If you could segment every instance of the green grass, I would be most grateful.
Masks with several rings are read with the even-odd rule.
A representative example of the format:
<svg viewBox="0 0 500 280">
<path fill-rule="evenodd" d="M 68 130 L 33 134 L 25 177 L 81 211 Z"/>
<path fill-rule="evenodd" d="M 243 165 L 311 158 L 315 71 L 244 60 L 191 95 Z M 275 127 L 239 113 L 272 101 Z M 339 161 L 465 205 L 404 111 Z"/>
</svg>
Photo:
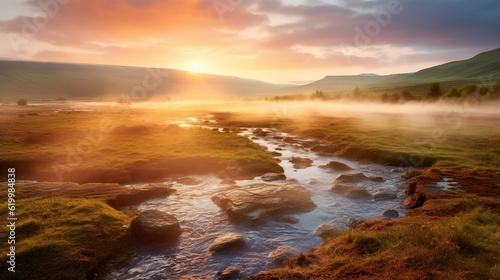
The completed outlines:
<svg viewBox="0 0 500 280">
<path fill-rule="evenodd" d="M 16 224 L 16 279 L 87 279 L 93 275 L 101 264 L 125 246 L 130 218 L 100 201 L 59 197 L 40 199 L 25 199 L 17 201 L 16 215 L 17 219 Z M 0 273 L 0 278 L 9 279 L 10 274 L 7 270 L 6 258 L 4 253 L 1 258 L 2 267 Z M 7 214 L 7 206 L 4 202 L 0 207 L 0 213 Z M 3 252 L 8 252 L 7 242 L 2 242 L 1 248 Z M 7 234 L 5 227 L 1 228 L 0 235 Z"/>
<path fill-rule="evenodd" d="M 6 162 L 21 161 L 32 163 L 37 166 L 30 174 L 20 173 L 20 178 L 29 179 L 36 179 L 38 174 L 48 174 L 53 177 L 43 177 L 44 180 L 54 180 L 54 166 L 57 166 L 56 170 L 114 170 L 118 172 L 133 172 L 140 168 L 158 169 L 162 168 L 168 171 L 169 164 L 179 168 L 178 160 L 207 161 L 198 171 L 216 173 L 228 165 L 235 164 L 250 167 L 253 176 L 257 176 L 266 172 L 278 172 L 282 170 L 274 158 L 262 150 L 250 140 L 232 133 L 223 133 L 195 127 L 169 130 L 168 121 L 181 120 L 186 117 L 185 113 L 162 109 L 153 112 L 140 109 L 122 111 L 118 108 L 106 108 L 107 112 L 87 112 L 71 114 L 42 112 L 37 116 L 3 118 L 0 122 L 1 137 L 0 142 L 3 148 L 0 154 L 0 161 Z M 113 129 L 124 126 L 129 128 L 140 127 L 146 131 L 117 133 Z M 24 163 L 18 166 L 20 171 L 26 170 L 30 167 Z"/>
</svg>

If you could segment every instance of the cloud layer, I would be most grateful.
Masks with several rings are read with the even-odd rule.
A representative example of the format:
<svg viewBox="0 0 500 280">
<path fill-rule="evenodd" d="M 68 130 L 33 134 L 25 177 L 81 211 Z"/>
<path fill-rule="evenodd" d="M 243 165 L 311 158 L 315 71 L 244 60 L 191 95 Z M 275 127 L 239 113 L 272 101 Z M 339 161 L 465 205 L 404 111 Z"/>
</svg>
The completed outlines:
<svg viewBox="0 0 500 280">
<path fill-rule="evenodd" d="M 0 21 L 0 57 L 79 62 L 184 68 L 193 61 L 203 64 L 208 72 L 280 81 L 318 78 L 330 74 L 369 72 L 389 73 L 411 71 L 441 62 L 468 57 L 479 52 L 500 47 L 500 30 L 497 26 L 500 13 L 500 2 L 496 0 L 467 1 L 463 0 L 377 0 L 287 1 L 271 0 L 249 1 L 223 0 L 135 0 L 113 1 L 89 0 L 28 0 L 24 4 L 24 15 Z"/>
</svg>

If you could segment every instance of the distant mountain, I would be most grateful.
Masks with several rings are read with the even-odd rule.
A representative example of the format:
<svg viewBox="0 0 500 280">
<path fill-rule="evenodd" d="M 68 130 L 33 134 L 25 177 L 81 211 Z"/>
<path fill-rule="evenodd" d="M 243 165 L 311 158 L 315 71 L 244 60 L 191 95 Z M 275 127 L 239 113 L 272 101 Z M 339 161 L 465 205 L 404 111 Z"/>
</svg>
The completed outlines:
<svg viewBox="0 0 500 280">
<path fill-rule="evenodd" d="M 241 97 L 252 97 L 268 95 L 286 86 L 235 77 L 196 73 L 171 69 L 162 69 L 122 66 L 24 61 L 17 61 L 5 60 L 0 62 L 0 99 L 9 99 L 21 97 L 35 99 L 51 99 L 62 98 L 87 99 L 123 97 L 138 100 L 153 98 L 175 97 L 194 98 L 215 98 L 232 96 Z"/>
<path fill-rule="evenodd" d="M 12 100 L 17 98 L 42 99 L 52 100 L 57 98 L 78 99 L 101 99 L 123 97 L 134 100 L 164 98 L 218 98 L 222 97 L 255 98 L 266 96 L 302 94 L 310 94 L 318 89 L 328 93 L 351 91 L 358 86 L 365 92 L 399 91 L 405 89 L 421 91 L 427 89 L 430 83 L 439 82 L 444 86 L 457 86 L 469 83 L 495 82 L 500 79 L 500 48 L 479 54 L 470 59 L 452 62 L 421 70 L 414 73 L 387 75 L 382 76 L 370 73 L 342 76 L 327 76 L 320 80 L 303 85 L 282 85 L 235 77 L 196 73 L 171 69 L 151 69 L 140 67 L 86 64 L 0 60 L 0 101 Z"/>
</svg>

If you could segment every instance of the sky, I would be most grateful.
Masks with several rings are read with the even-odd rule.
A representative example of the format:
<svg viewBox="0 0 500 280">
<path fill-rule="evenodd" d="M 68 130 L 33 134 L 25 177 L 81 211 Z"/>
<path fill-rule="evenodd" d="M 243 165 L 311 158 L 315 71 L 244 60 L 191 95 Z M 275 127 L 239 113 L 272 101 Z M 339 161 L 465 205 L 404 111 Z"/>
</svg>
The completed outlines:
<svg viewBox="0 0 500 280">
<path fill-rule="evenodd" d="M 351 75 L 363 73 L 387 74 L 412 72 L 449 61 L 467 59 L 481 52 L 500 48 L 500 1 L 494 0 L 244 0 L 2 0 L 0 4 L 0 58 L 12 59 L 160 67 L 243 77 L 277 83 L 300 83 L 320 79 L 327 75 Z"/>
</svg>

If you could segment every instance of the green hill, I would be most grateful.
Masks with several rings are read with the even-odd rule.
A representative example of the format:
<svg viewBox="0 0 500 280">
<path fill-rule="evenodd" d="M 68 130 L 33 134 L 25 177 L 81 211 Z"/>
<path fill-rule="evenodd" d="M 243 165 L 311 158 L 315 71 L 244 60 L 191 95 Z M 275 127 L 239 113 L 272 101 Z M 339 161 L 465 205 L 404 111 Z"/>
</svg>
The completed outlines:
<svg viewBox="0 0 500 280">
<path fill-rule="evenodd" d="M 97 99 L 122 97 L 143 100 L 153 98 L 215 98 L 232 96 L 243 97 L 252 97 L 265 95 L 285 86 L 267 83 L 259 81 L 227 76 L 222 76 L 169 69 L 159 69 L 123 66 L 101 65 L 4 60 L 0 62 L 0 100 L 6 101 L 21 97 L 40 100 L 61 98 L 78 99 Z"/>
</svg>

